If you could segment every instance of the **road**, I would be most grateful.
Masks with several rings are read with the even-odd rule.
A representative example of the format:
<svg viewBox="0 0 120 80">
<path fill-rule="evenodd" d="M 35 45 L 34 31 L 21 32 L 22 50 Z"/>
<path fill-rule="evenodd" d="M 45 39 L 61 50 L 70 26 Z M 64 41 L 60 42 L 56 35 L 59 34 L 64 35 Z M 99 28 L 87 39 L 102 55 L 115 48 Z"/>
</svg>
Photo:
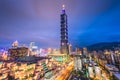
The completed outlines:
<svg viewBox="0 0 120 80">
<path fill-rule="evenodd" d="M 72 72 L 74 65 L 72 61 L 70 64 L 69 62 L 69 64 L 65 69 L 60 72 L 58 78 L 57 76 L 55 80 L 67 80 L 67 79 L 70 75 L 71 71 Z"/>
</svg>

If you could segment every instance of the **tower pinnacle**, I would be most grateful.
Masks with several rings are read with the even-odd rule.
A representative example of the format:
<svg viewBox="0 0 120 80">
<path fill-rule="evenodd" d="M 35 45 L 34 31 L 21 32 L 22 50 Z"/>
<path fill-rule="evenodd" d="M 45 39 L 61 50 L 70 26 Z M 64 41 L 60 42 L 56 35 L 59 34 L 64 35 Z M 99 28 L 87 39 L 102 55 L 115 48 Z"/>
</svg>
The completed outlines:
<svg viewBox="0 0 120 80">
<path fill-rule="evenodd" d="M 62 8 L 64 11 L 65 9 L 65 5 L 63 3 Z"/>
<path fill-rule="evenodd" d="M 65 5 L 63 3 L 62 8 L 62 14 L 65 14 Z"/>
</svg>

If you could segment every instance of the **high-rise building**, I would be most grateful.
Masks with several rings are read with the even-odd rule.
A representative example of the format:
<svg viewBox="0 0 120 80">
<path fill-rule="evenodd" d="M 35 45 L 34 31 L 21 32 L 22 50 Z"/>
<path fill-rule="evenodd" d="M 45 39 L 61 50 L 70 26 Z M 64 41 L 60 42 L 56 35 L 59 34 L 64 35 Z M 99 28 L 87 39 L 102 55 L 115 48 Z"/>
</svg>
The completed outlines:
<svg viewBox="0 0 120 80">
<path fill-rule="evenodd" d="M 52 54 L 48 54 L 49 57 L 54 60 L 60 62 L 65 62 L 69 60 L 69 55 L 68 55 L 69 53 L 68 44 L 69 46 L 68 41 L 68 33 L 67 26 L 68 28 L 67 23 L 67 16 L 65 12 L 65 7 L 63 4 L 63 7 L 62 12 L 60 16 L 61 20 L 61 39 L 60 46 L 60 50 L 54 50 L 53 48 Z"/>
<path fill-rule="evenodd" d="M 30 42 L 30 46 L 29 46 L 31 50 L 32 50 L 35 45 L 35 42 Z"/>
<path fill-rule="evenodd" d="M 68 47 L 68 31 L 67 20 L 67 16 L 65 10 L 65 5 L 61 6 L 63 7 L 62 12 L 60 16 L 61 22 L 61 42 L 60 47 L 61 45 L 61 53 L 64 54 L 69 54 Z"/>
<path fill-rule="evenodd" d="M 73 53 L 72 52 L 72 45 L 70 43 L 68 46 L 69 54 Z"/>
<path fill-rule="evenodd" d="M 94 66 L 95 71 L 94 69 L 95 73 L 96 78 L 101 79 L 102 76 L 100 67 L 96 66 Z"/>
<path fill-rule="evenodd" d="M 38 48 L 39 47 L 35 45 L 35 42 L 30 42 L 29 50 L 30 48 L 30 54 L 28 55 L 37 55 L 39 53 Z"/>
<path fill-rule="evenodd" d="M 83 54 L 84 56 L 88 57 L 88 53 L 87 48 L 83 48 Z"/>
<path fill-rule="evenodd" d="M 81 55 L 77 54 L 75 54 L 74 57 L 74 68 L 76 71 L 81 70 L 82 70 L 82 64 Z"/>
<path fill-rule="evenodd" d="M 12 43 L 12 47 L 17 48 L 19 44 L 17 40 Z"/>
<path fill-rule="evenodd" d="M 8 51 L 9 55 L 10 53 L 10 58 L 13 59 L 22 57 L 27 56 L 28 52 L 28 48 L 26 47 L 19 47 L 15 48 L 10 48 Z"/>
<path fill-rule="evenodd" d="M 94 78 L 94 74 L 95 76 L 93 69 L 92 64 L 89 64 L 88 69 L 89 76 L 90 78 Z"/>
</svg>

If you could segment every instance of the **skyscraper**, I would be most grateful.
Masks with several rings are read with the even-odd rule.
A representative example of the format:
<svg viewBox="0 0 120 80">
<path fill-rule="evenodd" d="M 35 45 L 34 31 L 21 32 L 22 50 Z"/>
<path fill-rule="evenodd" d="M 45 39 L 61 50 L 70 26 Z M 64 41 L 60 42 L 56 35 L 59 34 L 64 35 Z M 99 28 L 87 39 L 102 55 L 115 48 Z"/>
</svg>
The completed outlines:
<svg viewBox="0 0 120 80">
<path fill-rule="evenodd" d="M 69 54 L 68 47 L 68 31 L 67 20 L 67 16 L 65 10 L 65 4 L 64 6 L 63 4 L 62 9 L 63 7 L 62 12 L 60 16 L 61 22 L 61 45 L 60 43 L 61 49 L 61 53 L 64 54 Z"/>
<path fill-rule="evenodd" d="M 65 12 L 65 7 L 63 4 L 63 7 L 62 12 L 60 16 L 61 22 L 61 26 L 60 24 L 61 30 L 60 28 L 61 32 L 61 36 L 60 49 L 60 54 L 58 49 L 58 51 L 55 50 L 54 49 L 52 54 L 48 54 L 49 57 L 56 61 L 61 62 L 65 62 L 69 60 L 69 55 L 68 55 L 69 53 L 68 44 L 69 46 L 68 41 L 68 33 L 67 26 L 68 28 L 67 23 L 67 16 Z M 61 53 L 62 53 L 62 54 L 61 55 Z"/>
</svg>

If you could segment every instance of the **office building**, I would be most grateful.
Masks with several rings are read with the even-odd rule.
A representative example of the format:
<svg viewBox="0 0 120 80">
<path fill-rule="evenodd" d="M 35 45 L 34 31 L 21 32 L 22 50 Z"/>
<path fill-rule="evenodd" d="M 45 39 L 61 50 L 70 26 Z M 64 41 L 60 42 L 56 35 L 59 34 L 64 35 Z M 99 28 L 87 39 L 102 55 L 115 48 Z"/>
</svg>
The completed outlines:
<svg viewBox="0 0 120 80">
<path fill-rule="evenodd" d="M 53 53 L 48 55 L 49 57 L 56 61 L 62 62 L 66 62 L 68 59 L 69 50 L 68 47 L 69 43 L 68 45 L 68 36 L 67 23 L 67 16 L 65 11 L 65 7 L 63 4 L 62 8 L 63 6 L 61 17 L 61 37 L 60 50 L 60 54 L 58 49 L 58 51 L 55 50 L 55 52 L 53 49 Z"/>
<path fill-rule="evenodd" d="M 62 12 L 61 16 L 60 14 L 61 24 L 61 44 L 60 42 L 61 49 L 61 53 L 64 54 L 69 54 L 68 45 L 68 29 L 67 20 L 67 16 L 65 10 L 65 5 L 61 6 L 63 7 Z"/>
<path fill-rule="evenodd" d="M 10 48 L 8 51 L 9 55 L 10 53 L 10 58 L 13 59 L 22 57 L 27 56 L 28 52 L 28 48 L 26 47 L 19 47 L 15 48 Z"/>
</svg>

